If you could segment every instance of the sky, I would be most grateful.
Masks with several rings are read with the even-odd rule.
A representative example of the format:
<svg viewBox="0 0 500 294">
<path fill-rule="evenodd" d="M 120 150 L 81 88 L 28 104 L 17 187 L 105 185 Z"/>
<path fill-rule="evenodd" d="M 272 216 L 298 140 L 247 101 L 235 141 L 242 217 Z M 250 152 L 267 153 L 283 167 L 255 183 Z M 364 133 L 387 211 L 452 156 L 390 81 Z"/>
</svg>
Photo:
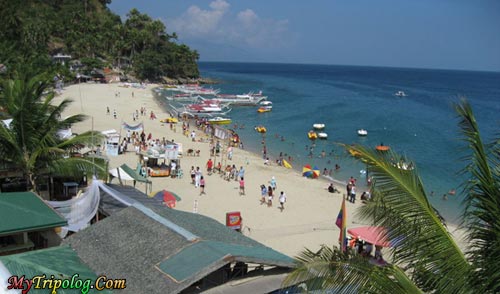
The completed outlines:
<svg viewBox="0 0 500 294">
<path fill-rule="evenodd" d="M 126 19 L 127 12 L 134 8 L 164 22 L 168 33 L 176 32 L 179 37 L 178 42 L 186 44 L 200 53 L 200 61 L 301 63 L 446 69 L 500 71 L 500 1 L 496 0 L 325 0 L 298 1 L 290 0 L 204 0 L 151 1 L 113 0 L 109 7 L 115 13 Z"/>
</svg>

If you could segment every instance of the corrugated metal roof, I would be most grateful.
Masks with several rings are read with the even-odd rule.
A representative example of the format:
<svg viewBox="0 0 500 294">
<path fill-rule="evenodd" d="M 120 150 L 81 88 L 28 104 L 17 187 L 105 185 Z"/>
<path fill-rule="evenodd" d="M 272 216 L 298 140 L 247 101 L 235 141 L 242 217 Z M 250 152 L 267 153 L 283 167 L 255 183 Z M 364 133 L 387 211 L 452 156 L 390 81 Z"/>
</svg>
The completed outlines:
<svg viewBox="0 0 500 294">
<path fill-rule="evenodd" d="M 67 225 L 67 221 L 54 210 L 47 205 L 39 196 L 32 192 L 14 192 L 10 193 L 0 193 L 0 214 L 1 218 L 0 227 L 0 235 L 7 235 L 22 232 L 46 229 L 63 226 Z"/>
</svg>

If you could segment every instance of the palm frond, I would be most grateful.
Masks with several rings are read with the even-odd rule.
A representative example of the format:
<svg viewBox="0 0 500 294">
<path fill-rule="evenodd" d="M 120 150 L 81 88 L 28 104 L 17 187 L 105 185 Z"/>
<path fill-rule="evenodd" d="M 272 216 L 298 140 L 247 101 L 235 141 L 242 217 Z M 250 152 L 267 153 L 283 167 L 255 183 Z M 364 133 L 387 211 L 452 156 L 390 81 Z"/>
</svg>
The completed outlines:
<svg viewBox="0 0 500 294">
<path fill-rule="evenodd" d="M 469 175 L 469 180 L 464 186 L 465 198 L 464 221 L 463 225 L 469 231 L 468 240 L 470 244 L 469 259 L 475 268 L 474 274 L 471 278 L 471 282 L 476 285 L 476 289 L 483 293 L 500 293 L 500 261 L 498 257 L 500 253 L 500 186 L 499 165 L 500 151 L 499 140 L 494 141 L 489 147 L 484 145 L 480 134 L 478 125 L 469 103 L 465 99 L 459 104 L 454 105 L 460 120 L 459 125 L 464 139 L 471 151 L 465 158 L 468 164 L 463 172 Z"/>
<path fill-rule="evenodd" d="M 305 248 L 296 259 L 297 263 L 297 268 L 284 280 L 284 286 L 301 285 L 308 291 L 315 291 L 319 290 L 324 293 L 422 293 L 400 269 L 395 266 L 389 265 L 383 267 L 372 264 L 365 258 L 351 252 L 343 253 L 337 247 L 331 248 L 323 245 L 317 253 Z"/>
<path fill-rule="evenodd" d="M 466 260 L 464 255 L 442 223 L 441 219 L 427 199 L 424 187 L 415 167 L 413 170 L 406 170 L 398 167 L 395 162 L 391 162 L 391 158 L 400 158 L 395 152 L 383 153 L 360 146 L 344 146 L 353 151 L 356 157 L 368 165 L 368 173 L 373 179 L 372 186 L 374 201 L 359 209 L 359 214 L 362 219 L 369 220 L 375 225 L 387 228 L 388 239 L 403 239 L 392 251 L 394 263 L 403 265 L 406 270 L 412 273 L 412 278 L 418 285 L 424 289 L 441 293 L 459 293 L 468 289 L 466 278 L 470 270 L 470 266 Z"/>
</svg>

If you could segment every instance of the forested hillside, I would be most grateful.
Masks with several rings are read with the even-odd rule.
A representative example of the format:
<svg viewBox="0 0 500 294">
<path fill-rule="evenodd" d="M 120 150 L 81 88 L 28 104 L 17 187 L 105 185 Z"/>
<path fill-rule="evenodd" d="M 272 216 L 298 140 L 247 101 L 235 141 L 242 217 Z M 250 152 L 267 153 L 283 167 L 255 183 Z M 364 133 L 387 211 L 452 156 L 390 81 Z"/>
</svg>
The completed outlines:
<svg viewBox="0 0 500 294">
<path fill-rule="evenodd" d="M 165 25 L 160 20 L 156 20 L 134 9 L 129 12 L 126 19 L 121 20 L 119 16 L 111 12 L 107 6 L 111 0 L 0 0 L 0 63 L 12 68 L 18 64 L 29 60 L 42 67 L 51 65 L 50 56 L 59 53 L 69 54 L 74 59 L 78 59 L 89 68 L 118 67 L 141 79 L 158 80 L 164 76 L 175 78 L 194 78 L 199 76 L 196 62 L 199 56 L 196 50 L 192 50 L 187 46 L 176 42 L 178 36 L 174 33 L 168 34 Z"/>
</svg>

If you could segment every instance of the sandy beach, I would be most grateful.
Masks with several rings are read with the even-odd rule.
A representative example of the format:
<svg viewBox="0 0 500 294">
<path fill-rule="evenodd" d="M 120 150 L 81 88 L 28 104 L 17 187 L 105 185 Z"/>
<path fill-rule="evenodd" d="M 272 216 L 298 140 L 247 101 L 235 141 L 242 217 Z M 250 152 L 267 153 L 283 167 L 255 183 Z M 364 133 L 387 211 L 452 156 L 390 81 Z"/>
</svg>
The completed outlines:
<svg viewBox="0 0 500 294">
<path fill-rule="evenodd" d="M 56 102 L 63 98 L 69 98 L 74 101 L 65 112 L 64 116 L 82 113 L 88 115 L 89 119 L 72 127 L 74 134 L 93 129 L 99 131 L 114 129 L 121 132 L 124 137 L 127 131 L 121 130 L 122 121 L 132 124 L 143 122 L 146 134 L 151 133 L 154 138 L 172 140 L 183 144 L 184 156 L 179 160 L 184 173 L 183 178 L 158 177 L 152 178 L 153 190 L 167 189 L 179 195 L 182 199 L 177 205 L 175 209 L 192 212 L 196 200 L 198 213 L 211 217 L 224 224 L 227 212 L 240 211 L 244 222 L 244 234 L 264 244 L 288 255 L 295 256 L 305 247 L 315 250 L 322 244 L 338 244 L 339 230 L 335 223 L 341 205 L 345 187 L 337 187 L 340 193 L 329 193 L 326 189 L 329 183 L 324 179 L 309 179 L 302 177 L 299 172 L 276 165 L 267 166 L 259 155 L 235 147 L 232 160 L 226 160 L 226 164 L 234 164 L 238 167 L 243 166 L 245 170 L 245 185 L 246 195 L 239 195 L 239 183 L 235 181 L 226 181 L 217 174 L 207 176 L 205 167 L 209 156 L 209 143 L 195 142 L 182 134 L 182 125 L 178 125 L 175 132 L 166 124 L 162 124 L 159 120 L 168 116 L 157 103 L 153 97 L 152 90 L 156 85 L 148 85 L 146 89 L 128 88 L 121 87 L 117 84 L 80 84 L 67 87 L 62 94 L 56 98 Z M 272 208 L 260 203 L 260 184 L 268 185 L 273 175 L 276 179 L 277 187 Z M 140 159 L 131 147 L 126 154 L 110 157 L 110 169 L 125 163 L 134 169 Z M 200 190 L 192 185 L 189 172 L 192 166 L 201 168 L 206 181 L 206 194 L 200 196 Z M 359 196 L 362 192 L 358 190 L 356 204 L 346 202 L 347 210 L 347 228 L 368 225 L 359 221 L 355 214 L 355 209 L 360 205 Z M 279 210 L 278 195 L 282 190 L 287 194 L 287 200 L 284 211 Z M 147 115 L 139 117 L 139 122 L 133 122 L 132 113 L 145 106 Z M 186 150 L 191 149 L 200 150 L 200 156 L 186 156 Z M 151 111 L 155 112 L 157 119 L 152 121 L 148 116 Z M 142 191 L 146 190 L 144 184 L 138 183 L 136 187 Z M 204 134 L 197 130 L 197 138 L 205 138 Z M 108 106 L 111 114 L 105 114 Z M 112 118 L 115 110 L 118 118 Z M 116 178 L 112 183 L 119 183 Z M 193 123 L 190 130 L 195 129 Z"/>
</svg>

